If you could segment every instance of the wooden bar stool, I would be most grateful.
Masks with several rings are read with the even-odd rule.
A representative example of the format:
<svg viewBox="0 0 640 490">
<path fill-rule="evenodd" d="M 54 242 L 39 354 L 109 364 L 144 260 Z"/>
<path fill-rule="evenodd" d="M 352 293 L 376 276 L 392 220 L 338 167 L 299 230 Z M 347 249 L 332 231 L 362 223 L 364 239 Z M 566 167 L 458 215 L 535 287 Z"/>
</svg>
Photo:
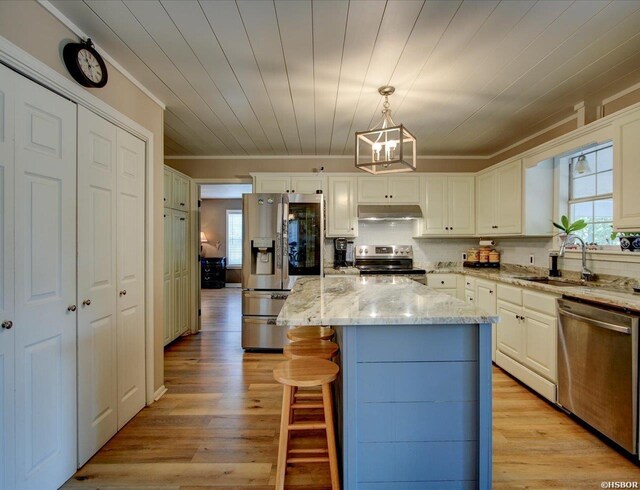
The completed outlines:
<svg viewBox="0 0 640 490">
<path fill-rule="evenodd" d="M 338 345 L 332 341 L 322 340 L 298 340 L 284 346 L 283 351 L 284 356 L 290 359 L 306 358 L 308 357 L 324 359 L 330 360 L 334 357 L 338 350 Z"/>
<path fill-rule="evenodd" d="M 291 341 L 308 340 L 330 340 L 334 336 L 335 332 L 332 328 L 319 326 L 302 326 L 291 329 L 287 332 L 287 336 Z"/>
<path fill-rule="evenodd" d="M 287 464 L 329 462 L 332 487 L 333 490 L 339 490 L 340 486 L 333 414 L 333 404 L 331 388 L 330 384 L 336 379 L 339 371 L 338 365 L 328 360 L 313 358 L 301 358 L 282 362 L 275 367 L 273 372 L 275 380 L 284 385 L 276 480 L 276 489 L 280 490 L 284 489 L 285 476 Z M 289 449 L 289 441 L 290 431 L 300 431 L 303 430 L 326 430 L 327 449 L 321 448 Z M 294 396 L 294 390 L 300 387 L 316 387 L 321 385 L 322 391 L 322 403 L 312 402 L 304 403 L 296 400 Z M 293 412 L 299 409 L 318 409 L 323 408 L 324 422 L 307 421 L 295 422 Z"/>
</svg>

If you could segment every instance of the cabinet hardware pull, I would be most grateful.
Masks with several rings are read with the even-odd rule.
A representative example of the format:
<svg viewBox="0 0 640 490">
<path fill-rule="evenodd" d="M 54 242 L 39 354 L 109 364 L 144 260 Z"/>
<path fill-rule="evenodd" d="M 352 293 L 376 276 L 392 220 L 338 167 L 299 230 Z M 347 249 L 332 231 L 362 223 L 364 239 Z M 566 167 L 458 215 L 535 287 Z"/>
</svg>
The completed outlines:
<svg viewBox="0 0 640 490">
<path fill-rule="evenodd" d="M 186 204 L 184 203 L 180 203 L 180 206 L 184 206 Z"/>
<path fill-rule="evenodd" d="M 290 192 L 295 193 L 295 189 L 291 189 L 293 190 Z"/>
<path fill-rule="evenodd" d="M 8 320 L 2 322 L 1 327 L 2 325 L 2 328 L 7 330 L 11 329 L 13 325 L 12 321 Z"/>
<path fill-rule="evenodd" d="M 390 196 L 386 195 L 385 194 L 385 198 L 388 198 Z"/>
<path fill-rule="evenodd" d="M 393 195 L 390 195 L 389 198 L 393 198 Z"/>
<path fill-rule="evenodd" d="M 89 299 L 85 299 L 87 300 L 84 300 L 82 304 L 84 305 L 82 306 L 90 306 L 91 304 L 91 300 Z"/>
<path fill-rule="evenodd" d="M 441 281 L 441 284 L 444 285 L 445 283 L 445 281 Z"/>
<path fill-rule="evenodd" d="M 493 290 L 489 290 L 489 293 L 492 294 L 493 294 Z"/>
<path fill-rule="evenodd" d="M 127 291 L 125 290 L 121 290 L 119 293 L 120 296 L 125 296 L 127 293 Z"/>
<path fill-rule="evenodd" d="M 67 311 L 71 312 L 75 312 L 77 308 L 76 305 L 70 305 L 67 307 Z"/>
</svg>

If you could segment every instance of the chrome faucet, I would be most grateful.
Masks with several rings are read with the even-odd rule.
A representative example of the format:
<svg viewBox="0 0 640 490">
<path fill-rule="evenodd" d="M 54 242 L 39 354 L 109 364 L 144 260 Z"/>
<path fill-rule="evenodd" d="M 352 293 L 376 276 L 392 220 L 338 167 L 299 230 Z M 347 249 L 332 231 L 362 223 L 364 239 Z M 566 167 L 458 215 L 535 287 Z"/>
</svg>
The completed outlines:
<svg viewBox="0 0 640 490">
<path fill-rule="evenodd" d="M 560 258 L 564 256 L 567 243 L 571 240 L 577 240 L 581 243 L 582 258 L 582 262 L 581 279 L 584 281 L 593 281 L 597 279 L 596 274 L 586 267 L 586 245 L 584 241 L 578 236 L 573 234 L 569 234 L 561 245 L 559 254 Z"/>
</svg>

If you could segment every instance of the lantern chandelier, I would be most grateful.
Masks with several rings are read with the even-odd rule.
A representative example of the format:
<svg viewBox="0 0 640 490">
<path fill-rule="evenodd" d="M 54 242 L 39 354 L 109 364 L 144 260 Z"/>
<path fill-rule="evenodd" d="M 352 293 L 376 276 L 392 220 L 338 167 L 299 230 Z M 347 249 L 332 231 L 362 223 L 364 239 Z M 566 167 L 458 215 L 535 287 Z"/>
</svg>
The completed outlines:
<svg viewBox="0 0 640 490">
<path fill-rule="evenodd" d="M 391 86 L 383 86 L 377 90 L 384 98 L 382 114 L 382 120 L 376 128 L 365 131 L 356 132 L 356 149 L 355 164 L 356 168 L 375 174 L 416 171 L 416 139 L 402 124 L 397 125 L 393 122 L 388 97 L 394 93 L 395 88 Z"/>
</svg>

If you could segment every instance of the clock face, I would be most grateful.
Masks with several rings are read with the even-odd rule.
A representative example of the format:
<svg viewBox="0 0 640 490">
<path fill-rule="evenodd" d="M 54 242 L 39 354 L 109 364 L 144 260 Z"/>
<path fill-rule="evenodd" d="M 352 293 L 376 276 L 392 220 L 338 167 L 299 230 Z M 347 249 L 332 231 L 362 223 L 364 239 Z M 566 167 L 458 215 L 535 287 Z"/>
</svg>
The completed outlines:
<svg viewBox="0 0 640 490">
<path fill-rule="evenodd" d="M 91 81 L 97 85 L 103 78 L 103 73 L 100 64 L 94 55 L 88 49 L 80 49 L 77 54 L 77 62 L 83 74 Z"/>
</svg>

